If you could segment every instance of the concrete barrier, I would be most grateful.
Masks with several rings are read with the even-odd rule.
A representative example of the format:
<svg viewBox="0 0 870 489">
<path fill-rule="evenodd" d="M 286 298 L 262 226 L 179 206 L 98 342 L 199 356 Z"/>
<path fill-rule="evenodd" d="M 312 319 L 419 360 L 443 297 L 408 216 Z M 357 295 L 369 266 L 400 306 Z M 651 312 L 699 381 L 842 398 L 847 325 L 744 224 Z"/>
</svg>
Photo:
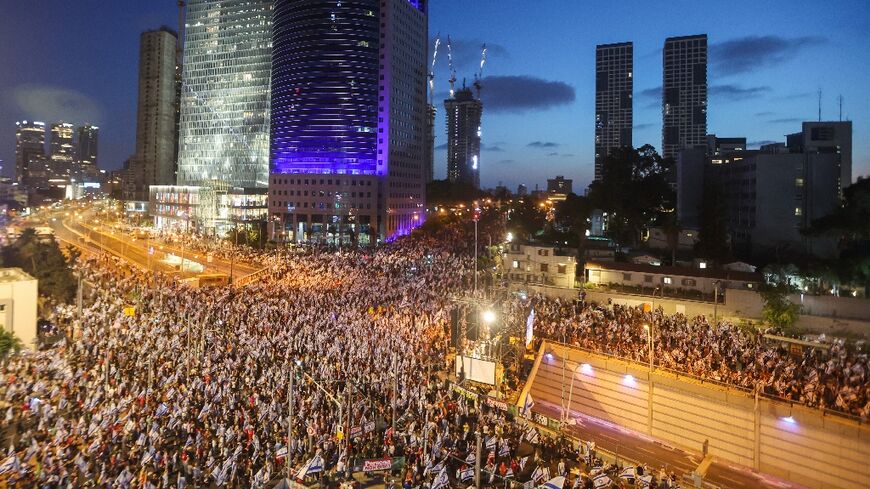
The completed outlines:
<svg viewBox="0 0 870 489">
<path fill-rule="evenodd" d="M 755 396 L 753 393 L 660 370 L 650 373 L 647 366 L 546 342 L 526 387 L 533 397 L 620 425 L 690 451 L 699 452 L 705 440 L 709 441 L 709 453 L 718 458 L 777 476 L 814 489 L 870 488 L 870 427 L 848 417 L 827 414 L 823 411 Z"/>
</svg>

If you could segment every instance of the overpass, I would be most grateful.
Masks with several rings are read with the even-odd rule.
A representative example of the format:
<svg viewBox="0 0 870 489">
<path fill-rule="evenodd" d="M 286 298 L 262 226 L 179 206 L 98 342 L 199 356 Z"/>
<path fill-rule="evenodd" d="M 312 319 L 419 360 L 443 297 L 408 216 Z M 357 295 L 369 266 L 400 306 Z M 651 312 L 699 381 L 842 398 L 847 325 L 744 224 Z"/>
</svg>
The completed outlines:
<svg viewBox="0 0 870 489">
<path fill-rule="evenodd" d="M 703 458 L 702 451 L 705 443 L 714 463 L 708 468 L 706 481 L 720 487 L 783 487 L 785 481 L 815 489 L 870 488 L 870 428 L 859 420 L 821 410 L 761 397 L 754 393 L 657 369 L 651 372 L 649 366 L 545 341 L 539 350 L 534 367 L 520 397 L 521 404 L 529 391 L 535 402 L 533 411 L 558 419 L 566 414 L 566 430 L 583 439 L 595 441 L 601 447 L 636 460 L 643 460 L 684 473 L 694 471 Z"/>
</svg>

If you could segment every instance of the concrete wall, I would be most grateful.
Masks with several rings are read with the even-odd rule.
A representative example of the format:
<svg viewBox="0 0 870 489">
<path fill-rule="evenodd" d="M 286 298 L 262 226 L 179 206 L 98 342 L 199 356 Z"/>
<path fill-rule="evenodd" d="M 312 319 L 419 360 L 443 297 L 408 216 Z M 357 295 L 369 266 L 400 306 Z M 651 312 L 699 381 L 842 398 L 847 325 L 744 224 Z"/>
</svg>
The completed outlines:
<svg viewBox="0 0 870 489">
<path fill-rule="evenodd" d="M 862 298 L 823 296 L 813 296 L 809 295 L 795 294 L 788 297 L 793 303 L 801 305 L 803 314 L 816 316 L 860 320 L 866 321 L 870 320 L 870 300 Z"/>
<path fill-rule="evenodd" d="M 0 269 L 0 310 L 0 326 L 14 333 L 21 341 L 25 348 L 35 348 L 37 332 L 36 330 L 37 314 L 38 281 L 17 269 Z"/>
<path fill-rule="evenodd" d="M 870 487 L 870 427 L 841 416 L 825 415 L 822 411 L 755 397 L 751 393 L 659 371 L 650 374 L 646 365 L 627 362 L 545 342 L 540 351 L 551 353 L 551 357 L 543 357 L 536 372 L 527 385 L 534 398 L 560 405 L 570 405 L 570 409 L 590 415 L 656 438 L 683 449 L 699 453 L 704 440 L 709 440 L 709 452 L 715 457 L 775 475 L 814 489 Z"/>
</svg>

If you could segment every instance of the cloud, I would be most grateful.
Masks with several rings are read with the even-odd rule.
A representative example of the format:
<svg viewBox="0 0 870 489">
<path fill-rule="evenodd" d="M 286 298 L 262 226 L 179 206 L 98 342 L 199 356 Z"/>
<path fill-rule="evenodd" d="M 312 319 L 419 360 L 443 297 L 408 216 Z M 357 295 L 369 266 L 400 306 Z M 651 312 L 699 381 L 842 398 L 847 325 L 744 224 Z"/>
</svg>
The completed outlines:
<svg viewBox="0 0 870 489">
<path fill-rule="evenodd" d="M 772 144 L 777 143 L 777 141 L 769 140 L 761 140 L 759 141 L 751 141 L 747 143 L 748 148 L 749 147 L 759 147 L 763 145 Z"/>
<path fill-rule="evenodd" d="M 88 122 L 101 125 L 104 115 L 103 106 L 95 100 L 78 91 L 62 87 L 46 85 L 24 84 L 11 89 L 11 99 L 16 108 L 26 117 L 44 121 L 48 123 L 62 120 L 75 123 L 81 123 Z"/>
<path fill-rule="evenodd" d="M 754 115 L 758 117 L 773 115 L 775 113 L 771 111 L 762 111 L 760 112 L 756 112 Z"/>
<path fill-rule="evenodd" d="M 559 146 L 559 144 L 554 142 L 544 141 L 536 141 L 532 142 L 527 145 L 528 147 L 539 148 L 554 148 Z"/>
<path fill-rule="evenodd" d="M 639 94 L 640 97 L 653 98 L 660 99 L 662 96 L 662 89 L 661 85 L 656 87 L 648 88 L 640 91 Z"/>
<path fill-rule="evenodd" d="M 640 123 L 642 124 L 637 124 L 633 125 L 633 130 L 642 130 L 647 129 L 654 126 L 654 124 L 652 123 Z M 658 106 L 658 104 L 655 105 Z"/>
<path fill-rule="evenodd" d="M 498 164 L 511 164 L 516 162 L 516 160 L 512 159 L 503 159 L 496 162 Z"/>
<path fill-rule="evenodd" d="M 766 121 L 769 123 L 775 124 L 786 123 L 792 123 L 803 122 L 803 119 L 799 118 L 777 118 L 779 119 L 774 119 Z"/>
<path fill-rule="evenodd" d="M 576 96 L 574 87 L 560 81 L 553 81 L 525 75 L 519 76 L 499 76 L 485 77 L 483 81 L 482 96 L 485 111 L 496 112 L 522 112 L 534 110 L 542 110 L 563 105 L 567 105 L 574 102 Z"/>
<path fill-rule="evenodd" d="M 436 150 L 446 150 L 448 146 L 447 143 L 443 143 L 438 145 L 437 145 L 433 148 Z"/>
<path fill-rule="evenodd" d="M 748 72 L 760 67 L 767 67 L 785 62 L 797 55 L 802 50 L 823 44 L 828 41 L 823 37 L 805 36 L 788 39 L 777 36 L 769 35 L 765 36 L 748 36 L 710 45 L 710 59 L 712 67 L 716 70 L 717 75 L 728 75 Z"/>
<path fill-rule="evenodd" d="M 481 149 L 482 151 L 493 152 L 503 152 L 506 150 L 500 146 L 500 143 L 495 143 L 491 145 L 488 145 L 484 143 L 481 144 Z"/>
<path fill-rule="evenodd" d="M 759 97 L 766 93 L 770 92 L 771 88 L 768 86 L 742 87 L 731 84 L 725 84 L 723 85 L 714 85 L 709 88 L 709 92 L 711 96 L 726 99 L 732 101 L 745 100 Z"/>
<path fill-rule="evenodd" d="M 558 156 L 560 154 L 557 152 L 552 152 L 547 154 L 548 157 Z"/>
</svg>

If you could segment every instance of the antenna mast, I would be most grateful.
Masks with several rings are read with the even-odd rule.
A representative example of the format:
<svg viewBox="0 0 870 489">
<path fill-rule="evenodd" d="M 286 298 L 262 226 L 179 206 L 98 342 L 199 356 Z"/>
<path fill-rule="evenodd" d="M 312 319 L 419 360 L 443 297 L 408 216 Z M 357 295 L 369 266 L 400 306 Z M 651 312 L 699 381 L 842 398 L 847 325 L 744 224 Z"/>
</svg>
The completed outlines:
<svg viewBox="0 0 870 489">
<path fill-rule="evenodd" d="M 838 95 L 839 109 L 839 121 L 842 122 L 843 118 L 843 100 L 844 100 L 842 95 Z"/>
<path fill-rule="evenodd" d="M 821 115 L 822 107 L 822 91 L 820 88 L 818 91 L 818 120 L 820 123 L 822 119 Z"/>
</svg>

